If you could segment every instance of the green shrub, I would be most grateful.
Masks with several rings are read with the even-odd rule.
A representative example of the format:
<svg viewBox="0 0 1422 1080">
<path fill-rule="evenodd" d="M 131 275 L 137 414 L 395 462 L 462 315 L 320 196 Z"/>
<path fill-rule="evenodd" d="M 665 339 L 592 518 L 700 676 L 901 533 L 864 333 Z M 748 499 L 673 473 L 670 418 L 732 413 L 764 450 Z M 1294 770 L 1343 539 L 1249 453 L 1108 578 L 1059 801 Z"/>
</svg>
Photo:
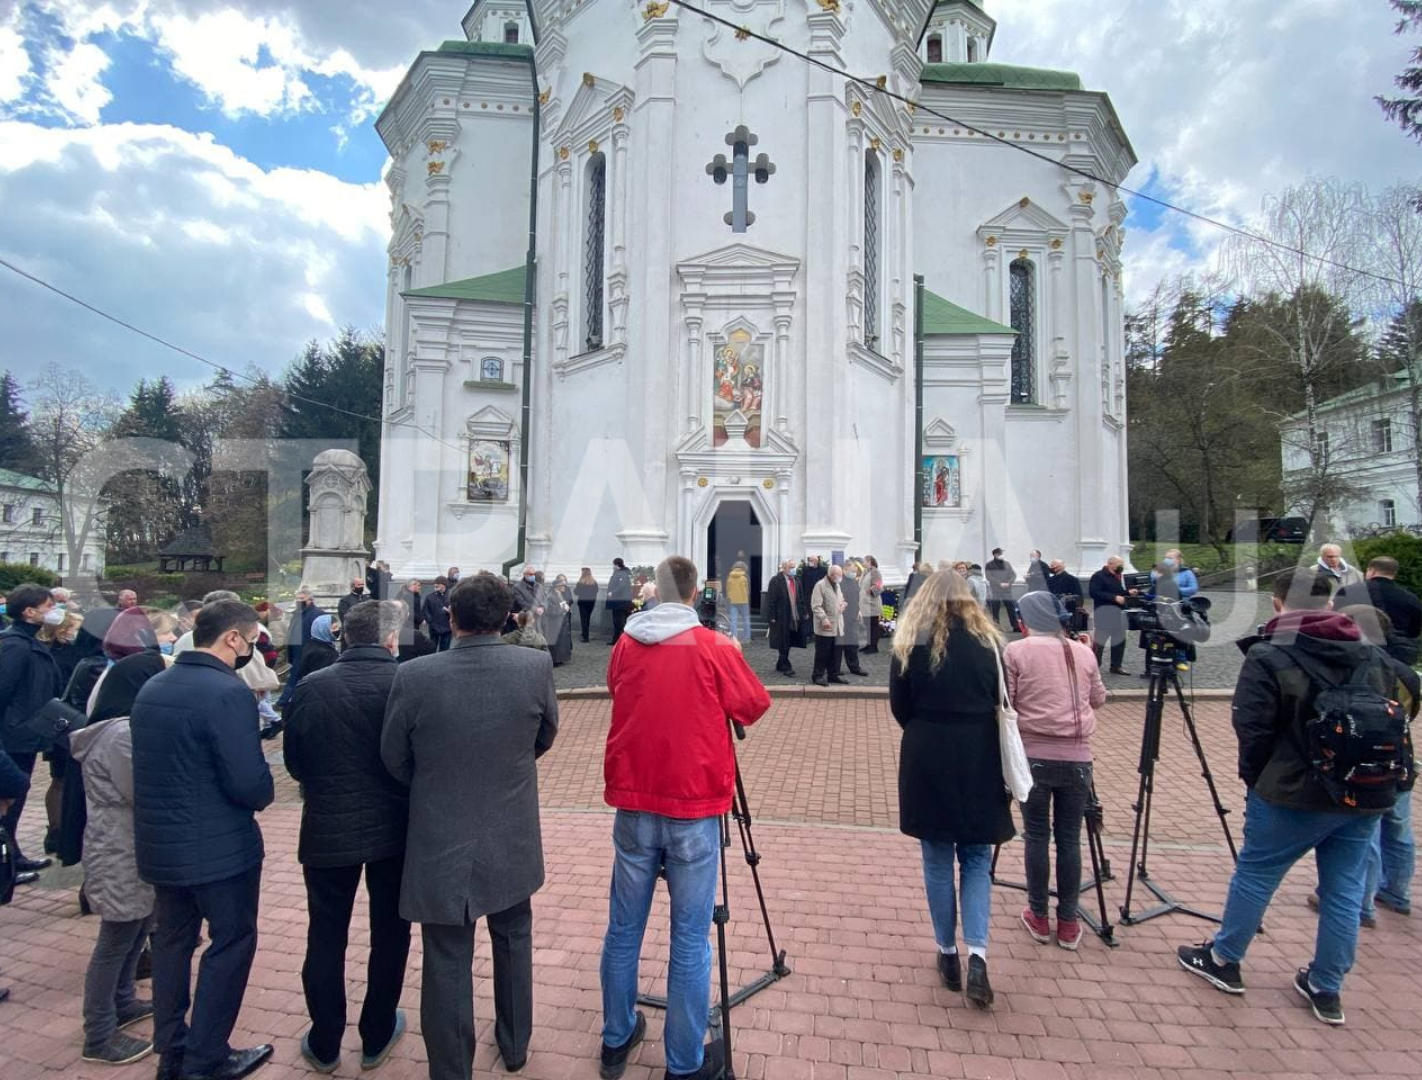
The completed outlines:
<svg viewBox="0 0 1422 1080">
<path fill-rule="evenodd" d="M 1397 582 L 1415 594 L 1422 594 L 1422 538 L 1403 532 L 1398 532 L 1356 540 L 1354 544 L 1354 559 L 1358 570 L 1363 572 L 1371 559 L 1382 556 L 1390 556 L 1398 561 L 1400 567 Z"/>
<path fill-rule="evenodd" d="M 18 585 L 27 583 L 50 587 L 56 586 L 59 580 L 56 574 L 44 568 L 23 563 L 0 563 L 0 592 L 7 592 Z"/>
</svg>

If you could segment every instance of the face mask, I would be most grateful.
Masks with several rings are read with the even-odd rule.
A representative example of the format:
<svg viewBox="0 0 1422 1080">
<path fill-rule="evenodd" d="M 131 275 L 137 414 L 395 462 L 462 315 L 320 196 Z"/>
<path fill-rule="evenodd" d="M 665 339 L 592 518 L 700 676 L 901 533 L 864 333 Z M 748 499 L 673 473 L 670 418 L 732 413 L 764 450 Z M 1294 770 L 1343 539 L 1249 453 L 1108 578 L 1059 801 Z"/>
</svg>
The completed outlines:
<svg viewBox="0 0 1422 1080">
<path fill-rule="evenodd" d="M 65 612 L 61 609 L 56 607 L 51 609 L 44 614 L 43 619 L 43 625 L 52 627 L 61 625 L 64 621 L 65 617 Z"/>
<path fill-rule="evenodd" d="M 525 575 L 524 580 L 526 583 L 533 584 L 536 580 L 536 575 Z"/>
<path fill-rule="evenodd" d="M 171 656 L 174 650 L 174 642 L 162 642 L 159 646 L 160 652 L 162 655 Z"/>
<path fill-rule="evenodd" d="M 353 587 L 352 592 L 357 595 L 363 594 L 363 587 Z"/>
<path fill-rule="evenodd" d="M 248 651 L 244 654 L 237 655 L 234 660 L 233 667 L 234 670 L 239 670 L 247 665 L 251 661 L 253 653 L 255 649 L 255 643 L 248 643 Z"/>
</svg>

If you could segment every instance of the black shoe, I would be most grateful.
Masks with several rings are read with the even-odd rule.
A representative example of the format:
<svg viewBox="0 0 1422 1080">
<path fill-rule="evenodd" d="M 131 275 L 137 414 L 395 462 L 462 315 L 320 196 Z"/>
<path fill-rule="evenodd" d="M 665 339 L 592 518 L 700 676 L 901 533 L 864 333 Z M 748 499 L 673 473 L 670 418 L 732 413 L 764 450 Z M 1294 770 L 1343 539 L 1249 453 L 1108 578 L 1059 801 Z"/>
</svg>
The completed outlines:
<svg viewBox="0 0 1422 1080">
<path fill-rule="evenodd" d="M 23 885 L 27 885 L 36 882 L 39 877 L 39 873 L 32 871 L 16 873 L 14 881 L 16 886 Z"/>
<path fill-rule="evenodd" d="M 85 1046 L 82 1052 L 82 1061 L 111 1065 L 126 1065 L 141 1060 L 153 1052 L 153 1045 L 150 1041 L 134 1038 L 117 1032 L 105 1042 L 97 1046 Z"/>
<path fill-rule="evenodd" d="M 267 741 L 274 740 L 282 731 L 282 721 L 276 721 L 263 726 L 259 732 L 259 736 L 262 741 Z"/>
<path fill-rule="evenodd" d="M 825 676 L 821 675 L 812 676 L 812 681 L 815 685 L 822 686 L 828 686 L 829 684 Z"/>
<path fill-rule="evenodd" d="M 59 828 L 48 828 L 43 841 L 43 851 L 51 855 L 57 854 L 60 834 Z"/>
<path fill-rule="evenodd" d="M 79 892 L 79 906 L 81 915 L 86 917 L 93 914 L 93 910 L 83 886 L 81 885 Z"/>
<path fill-rule="evenodd" d="M 156 1075 L 155 1080 L 181 1080 L 181 1068 L 184 1057 L 183 1049 L 161 1055 Z"/>
<path fill-rule="evenodd" d="M 877 646 L 872 647 L 868 647 L 860 649 L 860 655 L 874 655 L 878 654 L 879 650 Z"/>
<path fill-rule="evenodd" d="M 605 1080 L 616 1080 L 623 1075 L 630 1052 L 644 1039 L 646 1027 L 646 1016 L 639 1009 L 636 1013 L 634 1029 L 627 1041 L 617 1047 L 611 1047 L 604 1043 L 601 1050 L 599 1075 Z"/>
<path fill-rule="evenodd" d="M 1222 965 L 1215 961 L 1212 951 L 1212 942 L 1204 942 L 1197 946 L 1182 946 L 1177 949 L 1177 956 L 1181 967 L 1207 981 L 1223 992 L 1238 995 L 1246 992 L 1238 962 L 1229 962 Z"/>
<path fill-rule="evenodd" d="M 797 678 L 796 671 L 792 668 L 787 668 L 780 673 L 788 678 Z"/>
<path fill-rule="evenodd" d="M 1117 675 L 1128 676 L 1130 673 L 1123 668 L 1117 667 L 1109 667 L 1109 673 Z"/>
<path fill-rule="evenodd" d="M 504 1069 L 507 1073 L 516 1073 L 522 1070 L 527 1062 L 527 1055 L 526 1050 L 521 1056 L 505 1055 L 501 1050 L 500 1054 Z"/>
<path fill-rule="evenodd" d="M 827 681 L 832 684 L 847 685 L 849 681 L 838 675 L 830 675 Z"/>
<path fill-rule="evenodd" d="M 406 1031 L 407 1023 L 403 1010 L 396 1009 L 392 1033 L 383 1048 L 372 1054 L 362 1054 L 361 1068 L 367 1071 L 377 1068 L 389 1057 L 394 1047 Z"/>
<path fill-rule="evenodd" d="M 184 1072 L 182 1076 L 183 1080 L 238 1080 L 249 1075 L 270 1060 L 274 1048 L 268 1043 L 251 1048 L 232 1052 L 223 1063 L 210 1072 L 201 1074 Z"/>
<path fill-rule="evenodd" d="M 994 993 L 989 982 L 985 958 L 970 954 L 968 965 L 968 976 L 965 996 L 967 1000 L 982 1009 L 988 1009 L 994 1002 Z"/>
<path fill-rule="evenodd" d="M 702 1066 L 694 1073 L 674 1073 L 669 1070 L 664 1072 L 664 1080 L 721 1080 L 725 1073 L 724 1043 L 719 1038 L 705 1045 Z"/>
<path fill-rule="evenodd" d="M 52 858 L 31 859 L 24 856 L 15 860 L 15 868 L 18 873 L 37 873 L 51 866 Z"/>
<path fill-rule="evenodd" d="M 146 981 L 151 979 L 153 974 L 153 957 L 151 946 L 145 945 L 138 959 L 135 972 L 135 981 Z"/>
<path fill-rule="evenodd" d="M 10 995 L 10 988 L 0 988 L 0 1003 L 7 1001 Z"/>
<path fill-rule="evenodd" d="M 869 677 L 869 673 L 861 668 L 851 669 L 851 674 L 860 677 Z"/>
<path fill-rule="evenodd" d="M 151 1000 L 136 999 L 127 1009 L 118 1012 L 117 1017 L 118 1030 L 121 1030 L 154 1015 L 154 1006 Z"/>
<path fill-rule="evenodd" d="M 1313 990 L 1310 985 L 1308 968 L 1300 968 L 1296 974 L 1294 981 L 1294 987 L 1310 1004 L 1315 1017 L 1322 1022 L 1334 1026 L 1342 1026 L 1345 1020 L 1340 997 L 1337 993 L 1327 993 Z"/>
<path fill-rule="evenodd" d="M 961 992 L 962 986 L 960 959 L 958 953 L 946 954 L 940 951 L 938 955 L 938 970 L 945 986 L 949 990 L 955 992 Z"/>
</svg>

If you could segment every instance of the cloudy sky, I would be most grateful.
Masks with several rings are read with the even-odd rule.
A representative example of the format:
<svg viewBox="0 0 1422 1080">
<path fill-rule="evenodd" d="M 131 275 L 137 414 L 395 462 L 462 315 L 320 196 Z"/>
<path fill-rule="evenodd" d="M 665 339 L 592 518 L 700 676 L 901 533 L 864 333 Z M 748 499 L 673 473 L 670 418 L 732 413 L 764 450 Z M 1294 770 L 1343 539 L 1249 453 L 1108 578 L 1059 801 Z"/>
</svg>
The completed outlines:
<svg viewBox="0 0 1422 1080">
<path fill-rule="evenodd" d="M 388 203 L 380 177 L 385 155 L 371 123 L 417 51 L 458 34 L 466 0 L 0 0 L 0 255 L 110 311 L 220 363 L 280 370 L 307 339 L 326 339 L 345 323 L 372 329 L 382 321 Z M 987 9 L 1000 21 L 993 60 L 1078 70 L 1091 88 L 1108 90 L 1142 161 L 1130 183 L 1200 211 L 1242 221 L 1264 194 L 1315 173 L 1385 184 L 1419 177 L 1422 149 L 1383 121 L 1371 97 L 1386 90 L 1408 51 L 1384 0 L 991 0 Z M 27 377 L 49 360 L 84 369 L 98 382 L 125 393 L 139 376 L 167 373 L 184 387 L 206 381 L 211 372 L 65 304 L 0 268 L 0 365 Z M 1161 276 L 1208 262 L 1218 239 L 1209 231 L 1145 206 L 1128 221 L 1131 292 L 1140 296 Z"/>
</svg>

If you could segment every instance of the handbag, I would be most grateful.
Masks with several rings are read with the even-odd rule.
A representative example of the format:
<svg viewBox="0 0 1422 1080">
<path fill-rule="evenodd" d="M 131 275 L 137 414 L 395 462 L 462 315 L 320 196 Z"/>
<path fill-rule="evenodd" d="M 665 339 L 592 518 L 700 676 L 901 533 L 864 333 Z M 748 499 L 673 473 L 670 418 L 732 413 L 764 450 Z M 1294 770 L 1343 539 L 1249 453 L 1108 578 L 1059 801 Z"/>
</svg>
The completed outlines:
<svg viewBox="0 0 1422 1080">
<path fill-rule="evenodd" d="M 1017 714 L 1008 697 L 1001 653 L 994 649 L 998 678 L 999 700 L 996 712 L 999 735 L 1001 766 L 1005 787 L 1019 804 L 1026 802 L 1033 785 L 1031 769 L 1019 732 Z"/>
<path fill-rule="evenodd" d="M 44 740 L 49 746 L 67 750 L 69 733 L 85 726 L 87 719 L 85 712 L 70 705 L 61 698 L 53 698 L 24 721 L 25 726 Z"/>
<path fill-rule="evenodd" d="M 8 904 L 11 900 L 15 886 L 17 873 L 15 849 L 8 832 L 4 827 L 0 825 L 0 905 Z"/>
</svg>

